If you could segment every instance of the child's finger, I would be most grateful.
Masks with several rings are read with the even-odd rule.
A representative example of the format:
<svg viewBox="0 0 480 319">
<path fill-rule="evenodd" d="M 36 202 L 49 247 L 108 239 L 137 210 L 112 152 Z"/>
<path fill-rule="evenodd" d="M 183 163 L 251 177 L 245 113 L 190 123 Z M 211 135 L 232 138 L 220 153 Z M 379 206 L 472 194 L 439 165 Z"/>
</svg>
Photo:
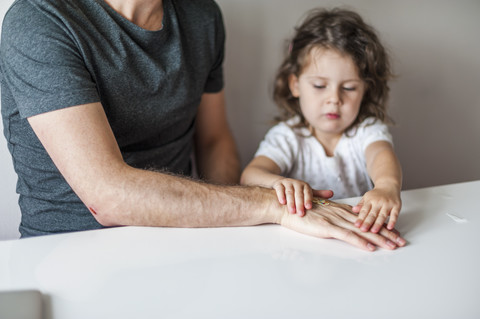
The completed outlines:
<svg viewBox="0 0 480 319">
<path fill-rule="evenodd" d="M 362 203 L 362 206 L 356 221 L 355 224 L 356 227 L 361 227 L 365 219 L 369 213 L 370 212 L 371 204 L 368 203 L 364 205 Z"/>
<path fill-rule="evenodd" d="M 352 212 L 358 214 L 359 214 L 359 213 L 361 210 L 363 206 L 363 201 L 360 201 L 358 204 L 352 207 Z"/>
<path fill-rule="evenodd" d="M 387 227 L 387 229 L 391 230 L 394 229 L 396 223 L 398 218 L 399 213 L 399 209 L 397 208 L 393 208 L 391 213 L 390 216 L 389 221 Z"/>
<path fill-rule="evenodd" d="M 296 212 L 295 205 L 295 191 L 292 185 L 288 185 L 287 187 L 286 185 L 285 192 L 286 198 L 288 211 L 293 214 L 297 213 Z"/>
<path fill-rule="evenodd" d="M 372 205 L 368 213 L 368 214 L 362 223 L 360 229 L 365 232 L 369 230 L 370 230 L 371 225 L 373 224 L 376 219 L 378 215 L 378 208 Z M 363 208 L 361 212 L 362 214 L 363 210 Z"/>
<path fill-rule="evenodd" d="M 371 229 L 371 232 L 376 233 L 378 233 L 383 226 L 387 218 L 389 213 L 388 208 L 384 207 L 382 207 L 382 208 L 377 216 L 377 217 Z"/>
<path fill-rule="evenodd" d="M 304 187 L 296 187 L 295 190 L 295 202 L 296 210 L 297 214 L 302 217 L 305 213 L 304 200 L 304 190 L 303 192 Z"/>
<path fill-rule="evenodd" d="M 352 207 L 352 212 L 356 214 L 358 214 L 360 211 L 362 207 L 363 206 L 357 205 Z"/>
<path fill-rule="evenodd" d="M 283 184 L 278 184 L 273 187 L 274 188 L 276 192 L 277 198 L 280 204 L 284 205 L 287 203 L 285 195 L 285 188 Z"/>
<path fill-rule="evenodd" d="M 313 192 L 311 188 L 307 187 L 305 187 L 304 190 L 304 201 L 305 205 L 304 205 L 306 209 L 311 209 L 313 206 L 312 200 L 313 198 Z"/>
</svg>

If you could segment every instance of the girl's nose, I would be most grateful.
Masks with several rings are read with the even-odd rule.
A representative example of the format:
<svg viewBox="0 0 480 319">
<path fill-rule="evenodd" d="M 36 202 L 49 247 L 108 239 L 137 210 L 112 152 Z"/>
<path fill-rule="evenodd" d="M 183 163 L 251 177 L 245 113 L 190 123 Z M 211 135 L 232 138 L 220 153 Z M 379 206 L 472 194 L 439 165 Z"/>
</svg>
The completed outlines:
<svg viewBox="0 0 480 319">
<path fill-rule="evenodd" d="M 338 88 L 333 88 L 330 90 L 330 94 L 328 100 L 328 101 L 330 104 L 334 104 L 336 105 L 340 103 L 340 92 Z"/>
</svg>

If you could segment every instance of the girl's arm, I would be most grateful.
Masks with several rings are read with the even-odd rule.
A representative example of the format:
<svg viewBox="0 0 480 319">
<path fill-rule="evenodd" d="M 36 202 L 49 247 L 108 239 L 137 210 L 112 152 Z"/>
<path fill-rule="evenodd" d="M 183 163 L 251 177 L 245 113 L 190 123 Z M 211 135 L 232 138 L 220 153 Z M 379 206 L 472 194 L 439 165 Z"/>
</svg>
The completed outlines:
<svg viewBox="0 0 480 319">
<path fill-rule="evenodd" d="M 265 156 L 257 156 L 249 163 L 242 173 L 240 182 L 244 185 L 257 185 L 272 188 L 275 182 L 282 178 L 281 171 L 279 167 L 274 161 L 269 158 Z"/>
<path fill-rule="evenodd" d="M 393 229 L 398 217 L 401 207 L 401 201 L 400 194 L 402 183 L 402 173 L 400 164 L 391 144 L 385 141 L 377 141 L 368 146 L 365 153 L 366 158 L 367 170 L 374 184 L 374 188 L 365 194 L 357 205 L 353 207 L 353 211 L 360 214 L 359 215 L 355 225 L 363 231 L 367 231 L 371 228 L 372 232 L 377 233 L 381 228 L 388 217 L 390 217 L 387 227 L 389 230 Z"/>
<path fill-rule="evenodd" d="M 302 181 L 281 176 L 281 170 L 275 162 L 266 156 L 256 156 L 249 164 L 242 173 L 241 180 L 241 184 L 246 185 L 258 185 L 275 189 L 278 200 L 282 205 L 286 205 L 289 212 L 293 214 L 297 213 L 300 216 L 304 216 L 306 209 L 311 209 L 313 196 L 328 198 L 333 195 L 333 191 L 323 190 L 313 190 L 308 183 Z"/>
</svg>

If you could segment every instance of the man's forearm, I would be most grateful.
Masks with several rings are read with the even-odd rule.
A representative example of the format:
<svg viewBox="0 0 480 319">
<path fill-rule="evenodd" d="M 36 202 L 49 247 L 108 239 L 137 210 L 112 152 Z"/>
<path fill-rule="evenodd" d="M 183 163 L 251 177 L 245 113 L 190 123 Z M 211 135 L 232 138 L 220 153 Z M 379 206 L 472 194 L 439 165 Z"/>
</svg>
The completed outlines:
<svg viewBox="0 0 480 319">
<path fill-rule="evenodd" d="M 218 186 L 168 174 L 130 168 L 122 173 L 128 175 L 119 176 L 117 181 L 111 180 L 109 186 L 97 191 L 98 196 L 88 200 L 87 205 L 94 211 L 94 215 L 100 223 L 107 226 L 118 225 L 133 225 L 179 227 L 243 226 L 277 222 L 283 209 L 277 203 L 273 191 L 259 187 L 225 186 Z"/>
</svg>

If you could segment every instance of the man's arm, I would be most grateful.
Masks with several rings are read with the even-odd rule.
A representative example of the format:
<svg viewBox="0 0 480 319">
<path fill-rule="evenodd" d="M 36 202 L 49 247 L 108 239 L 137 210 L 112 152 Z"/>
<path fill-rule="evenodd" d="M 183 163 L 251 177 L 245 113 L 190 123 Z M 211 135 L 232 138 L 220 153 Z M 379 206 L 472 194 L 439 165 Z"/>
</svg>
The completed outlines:
<svg viewBox="0 0 480 319">
<path fill-rule="evenodd" d="M 99 223 L 105 226 L 130 225 L 186 227 L 241 226 L 269 223 L 276 223 L 297 231 L 310 235 L 325 238 L 337 238 L 366 250 L 375 250 L 372 244 L 393 250 L 392 241 L 401 246 L 406 243 L 398 234 L 383 228 L 379 234 L 363 233 L 352 224 L 356 216 L 345 207 L 340 205 L 332 205 L 310 210 L 303 219 L 290 214 L 277 202 L 274 190 L 259 187 L 226 186 L 212 185 L 162 173 L 138 169 L 128 166 L 123 159 L 102 107 L 100 103 L 91 103 L 41 114 L 28 118 L 30 124 L 56 165 L 71 187 L 90 210 Z"/>
<path fill-rule="evenodd" d="M 34 116 L 29 119 L 30 124 L 56 165 L 71 187 L 102 225 L 144 225 L 193 227 L 243 225 L 251 225 L 271 222 L 275 222 L 275 216 L 266 216 L 268 191 L 247 195 L 245 188 L 227 188 L 196 182 L 176 176 L 134 168 L 127 165 L 123 159 L 102 107 L 100 103 L 93 103 L 59 110 Z"/>
<path fill-rule="evenodd" d="M 224 91 L 217 93 L 207 93 L 203 94 L 198 111 L 196 123 L 195 143 L 197 168 L 200 177 L 208 181 L 223 184 L 235 184 L 239 182 L 240 172 L 240 164 L 235 142 L 227 122 L 225 107 Z"/>
</svg>

